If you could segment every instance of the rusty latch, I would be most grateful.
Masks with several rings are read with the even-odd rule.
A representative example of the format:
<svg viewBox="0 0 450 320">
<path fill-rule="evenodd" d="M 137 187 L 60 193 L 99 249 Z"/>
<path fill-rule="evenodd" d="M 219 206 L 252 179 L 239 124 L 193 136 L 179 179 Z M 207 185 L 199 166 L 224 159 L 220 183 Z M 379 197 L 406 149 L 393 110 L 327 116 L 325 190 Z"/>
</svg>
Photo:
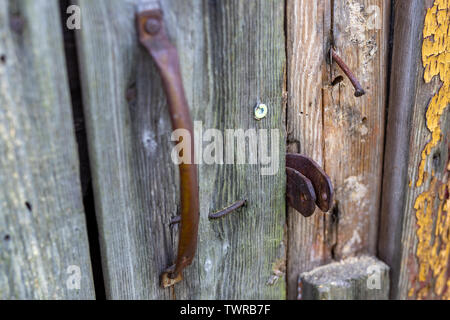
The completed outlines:
<svg viewBox="0 0 450 320">
<path fill-rule="evenodd" d="M 287 198 L 289 205 L 306 217 L 311 216 L 315 211 L 316 205 L 324 212 L 328 212 L 331 208 L 333 201 L 333 187 L 330 178 L 318 164 L 310 158 L 299 154 L 289 154 L 286 154 L 287 194 Z"/>
</svg>

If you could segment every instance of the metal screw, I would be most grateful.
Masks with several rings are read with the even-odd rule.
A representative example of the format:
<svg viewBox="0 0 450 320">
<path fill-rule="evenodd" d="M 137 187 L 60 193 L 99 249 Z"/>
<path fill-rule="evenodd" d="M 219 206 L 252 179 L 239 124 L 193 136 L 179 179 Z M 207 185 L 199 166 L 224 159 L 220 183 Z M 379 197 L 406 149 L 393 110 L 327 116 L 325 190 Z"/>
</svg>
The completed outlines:
<svg viewBox="0 0 450 320">
<path fill-rule="evenodd" d="M 359 97 L 364 96 L 365 92 L 360 83 L 356 77 L 350 69 L 333 49 L 329 49 L 331 50 L 332 57 L 334 61 L 335 61 L 350 80 L 355 89 L 355 97 Z"/>
<path fill-rule="evenodd" d="M 266 117 L 268 112 L 268 108 L 267 105 L 263 104 L 259 104 L 255 107 L 254 111 L 254 115 L 255 119 L 259 121 Z"/>
<path fill-rule="evenodd" d="M 161 21 L 158 19 L 153 18 L 149 18 L 146 22 L 145 27 L 146 31 L 151 35 L 155 35 L 156 34 L 160 31 L 161 27 Z"/>
<path fill-rule="evenodd" d="M 226 208 L 215 213 L 209 215 L 208 218 L 211 219 L 218 219 L 223 217 L 244 206 L 248 203 L 247 202 L 246 200 L 241 200 Z"/>
</svg>

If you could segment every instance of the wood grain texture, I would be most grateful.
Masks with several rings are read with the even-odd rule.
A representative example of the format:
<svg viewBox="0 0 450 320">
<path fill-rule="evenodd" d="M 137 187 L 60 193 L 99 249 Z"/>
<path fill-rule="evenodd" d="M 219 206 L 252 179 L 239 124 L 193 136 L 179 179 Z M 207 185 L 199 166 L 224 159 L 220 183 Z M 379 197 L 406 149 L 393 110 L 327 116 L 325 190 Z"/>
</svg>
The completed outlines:
<svg viewBox="0 0 450 320">
<path fill-rule="evenodd" d="M 448 90 L 448 80 L 444 73 L 430 74 L 427 61 L 430 56 L 426 42 L 430 41 L 443 44 L 444 52 L 448 49 L 448 34 L 436 34 L 432 37 L 426 34 L 433 29 L 425 26 L 432 26 L 436 20 L 436 15 L 428 10 L 436 3 L 432 0 L 428 1 L 395 2 L 395 20 L 393 68 L 391 83 L 392 91 L 389 107 L 388 141 L 385 165 L 385 185 L 392 183 L 403 196 L 398 198 L 388 193 L 389 187 L 385 187 L 383 198 L 383 206 L 379 248 L 380 257 L 392 267 L 392 284 L 391 299 L 450 299 L 450 282 L 448 278 L 449 258 L 448 230 L 450 226 L 448 209 L 450 120 L 448 110 L 448 102 L 443 104 L 441 114 L 433 114 L 435 97 L 439 96 L 441 90 Z M 407 140 L 406 146 L 402 147 L 403 156 L 397 155 L 398 150 L 393 146 Z M 448 25 L 448 7 L 441 12 L 447 19 L 440 20 L 443 26 Z M 399 172 L 397 177 L 390 175 L 401 166 L 405 172 Z M 441 133 L 433 137 L 436 127 L 431 125 L 436 123 Z M 423 163 L 423 151 L 427 149 L 433 143 Z M 449 62 L 442 64 L 442 70 L 449 70 Z M 439 59 L 439 52 L 432 55 Z M 426 25 L 426 16 L 429 21 Z"/>
<path fill-rule="evenodd" d="M 284 6 L 282 1 L 163 1 L 162 5 L 168 33 L 179 51 L 185 89 L 194 121 L 202 121 L 204 129 L 280 129 L 279 171 L 273 176 L 261 176 L 261 165 L 199 165 L 200 211 L 199 245 L 195 261 L 184 273 L 185 280 L 173 289 L 160 289 L 158 275 L 174 261 L 178 236 L 177 228 L 169 228 L 171 218 L 177 215 L 179 201 L 177 169 L 169 157 L 173 146 L 170 140 L 171 128 L 166 101 L 156 69 L 148 54 L 138 45 L 134 17 L 136 1 L 95 1 L 79 0 L 83 14 L 83 28 L 78 34 L 78 41 L 92 173 L 101 240 L 103 265 L 108 299 L 281 299 L 285 298 L 284 264 L 285 186 L 284 163 L 284 113 L 282 99 L 285 65 Z M 221 220 L 209 221 L 207 215 L 242 199 L 247 199 L 247 206 Z M 253 118 L 253 109 L 258 101 L 269 106 L 269 117 L 258 123 Z"/>
<path fill-rule="evenodd" d="M 347 79 L 330 89 L 324 108 L 325 147 L 328 155 L 325 162 L 325 170 L 332 177 L 336 190 L 335 202 L 338 213 L 338 230 L 337 241 L 333 252 L 336 259 L 348 257 L 358 253 L 376 254 L 378 219 L 380 204 L 384 141 L 387 77 L 388 42 L 390 19 L 390 1 L 379 0 L 349 1 L 335 1 L 333 10 L 334 20 L 333 32 L 336 51 L 353 71 L 358 78 L 366 92 L 365 96 L 358 98 L 354 97 L 354 89 Z M 342 73 L 334 63 L 331 71 L 334 77 Z"/>
<path fill-rule="evenodd" d="M 89 253 L 89 249 L 79 177 L 79 168 L 65 63 L 58 2 L 45 0 L 27 1 L 11 1 L 1 0 L 0 5 L 0 152 L 0 242 L 0 299 L 95 299 Z M 69 266 L 80 267 L 80 290 L 71 290 L 67 284 L 76 274 Z M 23 28 L 11 28 L 10 23 L 19 16 L 24 20 Z"/>
<path fill-rule="evenodd" d="M 289 152 L 301 153 L 309 156 L 323 166 L 324 162 L 323 127 L 323 88 L 326 82 L 326 54 L 330 28 L 330 1 L 315 1 L 304 0 L 300 1 L 287 1 L 287 53 L 288 65 L 287 86 L 288 94 L 287 121 L 287 139 Z M 318 210 L 311 218 L 305 218 L 293 209 L 288 208 L 288 233 L 289 237 L 288 254 L 288 299 L 297 299 L 297 286 L 299 274 L 331 260 L 331 252 L 325 235 L 326 217 Z"/>
<path fill-rule="evenodd" d="M 387 61 L 387 44 L 389 28 L 390 1 L 288 1 L 287 13 L 288 51 L 288 90 L 287 125 L 289 150 L 310 156 L 322 165 L 333 181 L 335 192 L 335 207 L 329 215 L 318 213 L 309 220 L 298 216 L 295 211 L 290 210 L 289 217 L 288 291 L 290 300 L 296 298 L 297 279 L 299 274 L 321 264 L 363 253 L 375 254 L 376 246 L 384 139 Z M 354 97 L 354 90 L 348 79 L 335 86 L 330 85 L 336 77 L 343 74 L 336 64 L 329 66 L 329 49 L 333 42 L 338 53 L 356 74 L 368 94 L 360 98 Z"/>
<path fill-rule="evenodd" d="M 387 300 L 389 296 L 389 268 L 386 264 L 371 256 L 363 256 L 349 258 L 342 261 L 333 263 L 313 269 L 312 271 L 301 274 L 300 279 L 299 295 L 302 300 Z"/>
</svg>

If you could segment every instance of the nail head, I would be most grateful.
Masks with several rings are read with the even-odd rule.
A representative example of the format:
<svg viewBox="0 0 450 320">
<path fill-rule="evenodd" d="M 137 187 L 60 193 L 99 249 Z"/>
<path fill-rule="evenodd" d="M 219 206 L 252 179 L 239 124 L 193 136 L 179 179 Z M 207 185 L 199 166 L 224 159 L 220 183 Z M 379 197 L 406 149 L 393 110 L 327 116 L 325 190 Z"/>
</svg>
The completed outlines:
<svg viewBox="0 0 450 320">
<path fill-rule="evenodd" d="M 149 18 L 146 22 L 145 27 L 146 30 L 149 34 L 154 35 L 160 31 L 161 27 L 161 21 L 157 19 L 153 18 Z"/>
<path fill-rule="evenodd" d="M 263 104 L 259 104 L 255 107 L 254 111 L 254 115 L 255 119 L 259 121 L 260 120 L 264 119 L 267 115 L 268 111 L 268 109 L 267 105 Z"/>
<path fill-rule="evenodd" d="M 365 91 L 362 89 L 357 89 L 355 92 L 355 97 L 360 97 L 364 95 L 365 95 Z"/>
</svg>

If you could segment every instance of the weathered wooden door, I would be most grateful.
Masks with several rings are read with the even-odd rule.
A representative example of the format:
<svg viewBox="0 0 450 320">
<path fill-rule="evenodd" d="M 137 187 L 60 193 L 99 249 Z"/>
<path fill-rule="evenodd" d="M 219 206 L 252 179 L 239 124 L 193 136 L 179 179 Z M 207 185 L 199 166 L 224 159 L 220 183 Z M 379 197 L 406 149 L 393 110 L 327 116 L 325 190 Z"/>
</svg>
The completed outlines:
<svg viewBox="0 0 450 320">
<path fill-rule="evenodd" d="M 285 143 L 280 143 L 277 175 L 261 176 L 259 165 L 200 165 L 200 229 L 197 259 L 186 275 L 186 281 L 172 292 L 158 288 L 159 273 L 173 261 L 178 234 L 176 228 L 170 228 L 170 220 L 177 214 L 178 194 L 176 167 L 170 164 L 169 156 L 171 132 L 166 103 L 157 71 L 146 53 L 137 42 L 134 18 L 137 1 L 78 1 L 84 12 L 84 26 L 77 34 L 95 197 L 100 229 L 107 296 L 111 298 L 205 298 L 209 299 L 262 298 L 297 298 L 300 274 L 317 266 L 362 253 L 375 255 L 380 195 L 384 136 L 387 46 L 389 26 L 389 1 L 374 1 L 376 19 L 373 23 L 363 15 L 365 7 L 355 2 L 311 1 L 257 1 L 162 1 L 167 29 L 180 54 L 184 82 L 194 120 L 207 129 L 278 129 L 289 150 L 313 157 L 331 175 L 336 186 L 336 204 L 330 216 L 319 212 L 308 220 L 291 209 L 286 216 L 284 164 Z M 353 68 L 359 71 L 360 80 L 369 93 L 364 98 L 354 98 L 351 86 L 331 85 L 339 71 L 326 60 L 332 42 Z M 247 208 L 220 221 L 208 221 L 208 214 L 241 199 L 247 200 Z M 269 109 L 268 117 L 259 122 L 254 120 L 253 109 L 257 103 L 265 103 Z M 286 286 L 286 263 L 288 272 L 288 292 Z"/>
<path fill-rule="evenodd" d="M 186 270 L 183 282 L 170 291 L 159 288 L 159 273 L 175 261 L 178 227 L 170 227 L 170 220 L 177 215 L 179 200 L 177 169 L 170 159 L 171 129 L 167 104 L 158 73 L 150 57 L 139 44 L 135 26 L 136 1 L 103 1 L 79 1 L 78 5 L 83 9 L 83 27 L 77 34 L 84 98 L 84 102 L 97 214 L 99 222 L 107 297 L 115 299 L 239 299 L 253 298 L 284 299 L 286 285 L 284 279 L 277 279 L 283 270 L 286 243 L 283 239 L 285 222 L 285 200 L 284 147 L 279 153 L 279 171 L 274 175 L 262 176 L 260 165 L 199 165 L 200 219 L 198 250 L 194 264 Z M 193 119 L 206 129 L 277 129 L 283 134 L 285 120 L 282 96 L 285 76 L 284 2 L 279 1 L 179 1 L 161 1 L 168 33 L 179 51 L 185 88 Z M 247 200 L 247 208 L 219 221 L 209 221 L 207 215 L 241 199 Z M 260 122 L 254 120 L 253 109 L 257 102 L 264 102 L 270 109 L 268 118 Z"/>
<path fill-rule="evenodd" d="M 179 172 L 172 160 L 172 130 L 165 93 L 155 63 L 138 41 L 135 16 L 139 0 L 0 0 L 0 299 L 232 299 L 388 299 L 425 298 L 448 298 L 450 285 L 448 278 L 449 214 L 448 189 L 450 119 L 448 115 L 449 35 L 449 3 L 443 0 L 160 0 L 166 30 L 178 50 L 184 87 L 196 131 L 200 208 L 198 247 L 193 264 L 184 271 L 184 281 L 168 289 L 160 288 L 160 273 L 174 263 L 180 230 L 173 220 L 180 212 Z M 333 182 L 335 193 L 332 209 L 327 214 L 318 210 L 307 219 L 288 206 L 286 199 L 285 153 L 308 155 L 321 165 Z M 331 47 L 348 64 L 367 94 L 355 98 L 353 86 L 330 56 Z M 224 149 L 223 162 L 205 161 L 205 152 L 217 159 L 219 149 L 211 153 L 211 143 L 220 136 L 233 149 Z M 208 215 L 241 200 L 246 200 L 246 206 L 219 220 L 208 220 Z M 266 147 L 235 144 L 237 136 L 247 137 L 268 133 Z M 65 20 L 75 11 L 81 18 L 80 28 L 69 30 Z M 269 112 L 259 121 L 255 119 L 255 105 L 264 104 Z M 248 161 L 254 154 L 267 153 L 270 162 Z M 261 174 L 269 165 L 276 169 L 269 174 Z"/>
</svg>

